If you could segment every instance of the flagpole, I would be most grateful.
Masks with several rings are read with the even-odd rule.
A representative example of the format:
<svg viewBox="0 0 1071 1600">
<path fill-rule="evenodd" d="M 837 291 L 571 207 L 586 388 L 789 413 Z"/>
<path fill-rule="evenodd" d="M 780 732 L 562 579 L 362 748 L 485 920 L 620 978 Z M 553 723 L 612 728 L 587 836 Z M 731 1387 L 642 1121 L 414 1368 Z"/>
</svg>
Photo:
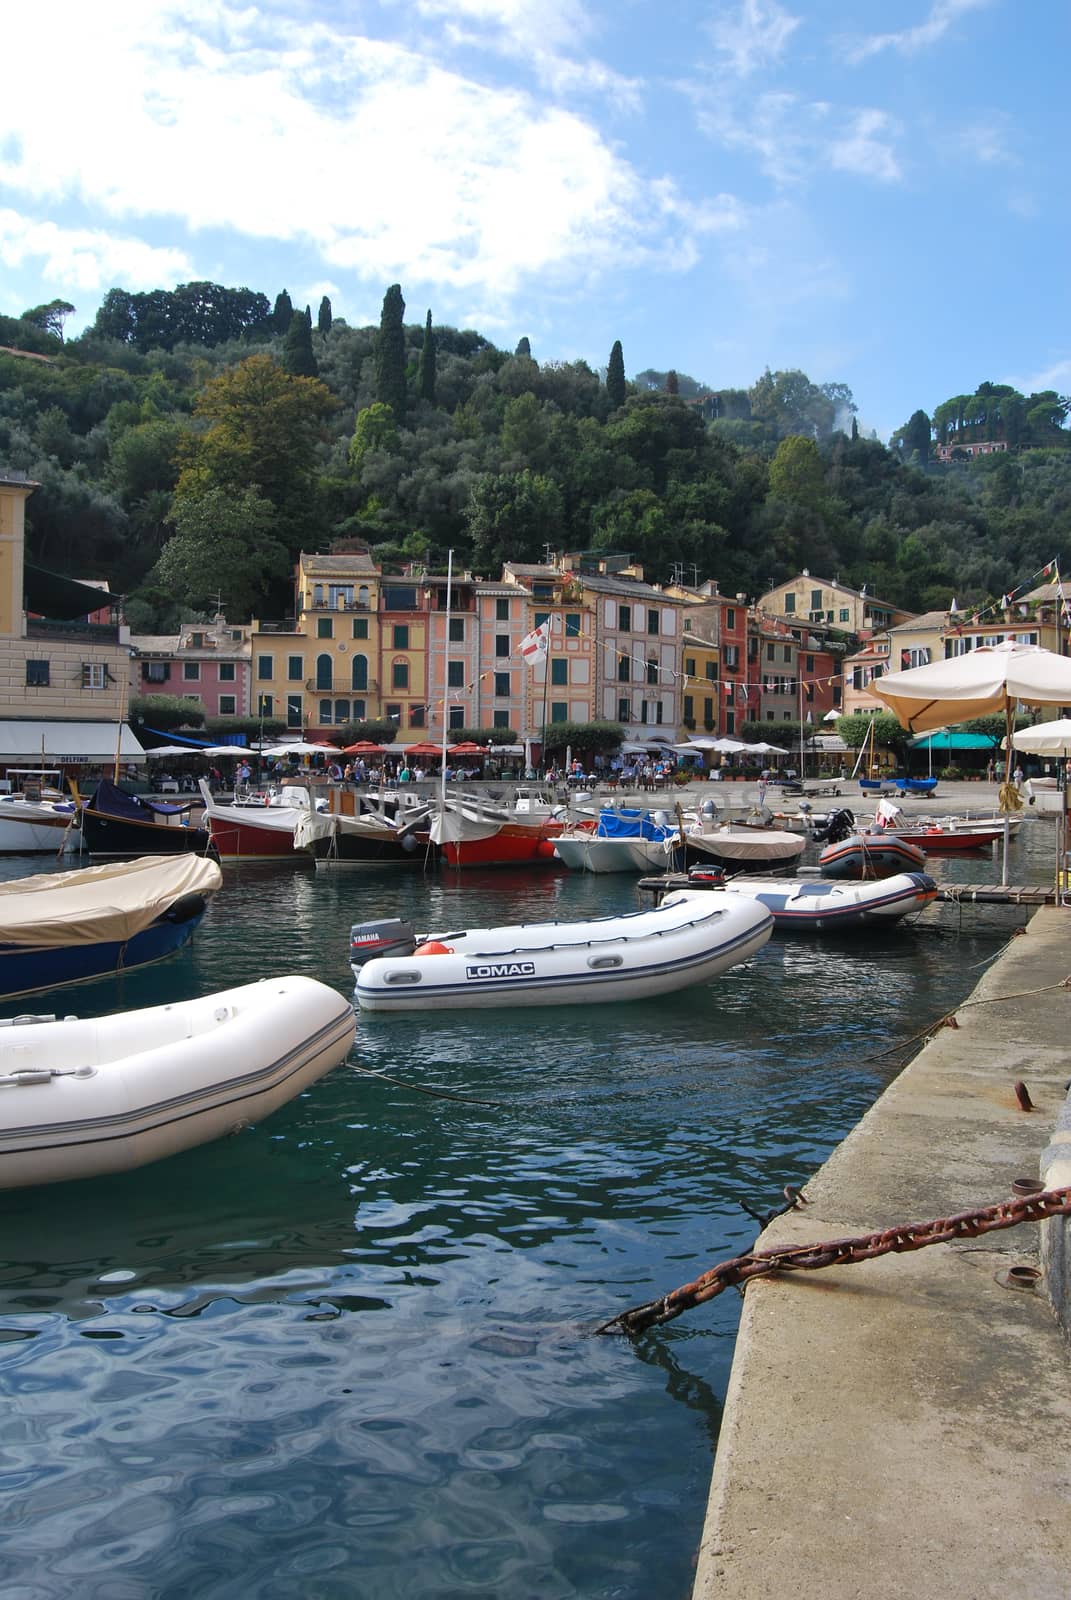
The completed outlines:
<svg viewBox="0 0 1071 1600">
<path fill-rule="evenodd" d="M 548 619 L 548 629 L 546 643 L 547 647 L 542 656 L 544 671 L 544 679 L 542 709 L 541 746 L 541 769 L 544 780 L 547 772 L 546 753 L 546 732 L 549 671 L 550 620 Z"/>
<path fill-rule="evenodd" d="M 441 815 L 445 818 L 446 806 L 446 767 L 448 736 L 449 704 L 448 688 L 449 666 L 448 668 L 450 623 L 452 600 L 452 563 L 453 551 L 451 547 L 448 551 L 448 564 L 446 598 L 446 609 L 444 626 L 443 677 L 443 716 L 441 742 L 440 792 Z"/>
</svg>

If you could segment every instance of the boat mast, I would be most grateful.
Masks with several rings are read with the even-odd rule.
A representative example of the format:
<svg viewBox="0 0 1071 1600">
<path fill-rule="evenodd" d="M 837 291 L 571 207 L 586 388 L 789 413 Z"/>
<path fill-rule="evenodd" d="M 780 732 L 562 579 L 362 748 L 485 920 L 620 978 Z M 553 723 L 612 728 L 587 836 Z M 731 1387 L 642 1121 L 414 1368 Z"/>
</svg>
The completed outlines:
<svg viewBox="0 0 1071 1600">
<path fill-rule="evenodd" d="M 453 551 L 451 547 L 448 551 L 448 564 L 444 631 L 443 672 L 443 712 L 441 746 L 440 797 L 441 814 L 445 817 L 446 807 L 446 764 L 448 737 L 449 701 L 447 681 L 449 676 L 448 666 L 450 626 L 452 599 L 452 563 Z"/>
</svg>

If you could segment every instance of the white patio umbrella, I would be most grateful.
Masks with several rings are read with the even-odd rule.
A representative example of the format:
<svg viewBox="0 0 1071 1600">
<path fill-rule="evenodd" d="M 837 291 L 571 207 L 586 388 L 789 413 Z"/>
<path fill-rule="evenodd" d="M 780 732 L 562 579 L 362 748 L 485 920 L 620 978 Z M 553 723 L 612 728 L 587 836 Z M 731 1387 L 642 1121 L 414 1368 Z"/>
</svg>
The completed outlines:
<svg viewBox="0 0 1071 1600">
<path fill-rule="evenodd" d="M 146 759 L 170 758 L 196 756 L 208 756 L 211 752 L 206 747 L 194 746 L 167 745 L 145 750 Z"/>
<path fill-rule="evenodd" d="M 1071 706 L 1071 660 L 1039 647 L 1007 641 L 991 647 L 983 647 L 934 663 L 875 679 L 870 686 L 871 692 L 889 706 L 901 723 L 913 732 L 925 732 L 986 715 L 1004 714 L 1008 743 L 1013 743 L 1013 726 L 1016 706 Z M 1000 791 L 1000 808 L 1007 813 L 1022 806 L 1017 790 L 1006 775 Z M 1002 883 L 1007 883 L 1008 829 L 1005 833 Z"/>
<path fill-rule="evenodd" d="M 1064 718 L 1016 731 L 1012 736 L 1012 748 L 1031 754 L 1065 759 L 1071 757 L 1071 719 Z M 1058 819 L 1055 893 L 1059 905 L 1064 886 L 1061 880 L 1066 857 L 1066 767 L 1060 777 L 1061 803 Z"/>
</svg>

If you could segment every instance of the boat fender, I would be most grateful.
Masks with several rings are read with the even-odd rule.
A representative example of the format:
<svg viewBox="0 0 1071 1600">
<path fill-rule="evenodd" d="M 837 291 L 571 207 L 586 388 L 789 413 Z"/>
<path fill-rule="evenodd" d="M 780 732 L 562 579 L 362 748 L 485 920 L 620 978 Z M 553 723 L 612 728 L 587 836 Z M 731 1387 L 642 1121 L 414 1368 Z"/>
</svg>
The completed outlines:
<svg viewBox="0 0 1071 1600">
<path fill-rule="evenodd" d="M 432 940 L 418 946 L 413 952 L 413 956 L 420 956 L 446 954 L 454 954 L 453 947 L 436 940 Z"/>
</svg>

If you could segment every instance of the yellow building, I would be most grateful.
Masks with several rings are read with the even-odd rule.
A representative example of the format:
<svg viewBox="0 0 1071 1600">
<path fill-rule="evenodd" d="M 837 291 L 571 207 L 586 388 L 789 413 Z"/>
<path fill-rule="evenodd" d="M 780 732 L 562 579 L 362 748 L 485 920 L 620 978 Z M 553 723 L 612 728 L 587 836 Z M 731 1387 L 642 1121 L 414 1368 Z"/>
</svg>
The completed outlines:
<svg viewBox="0 0 1071 1600">
<path fill-rule="evenodd" d="M 38 485 L 23 475 L 0 470 L 0 766 L 72 767 L 110 764 L 118 754 L 124 763 L 144 760 L 144 751 L 125 722 L 129 691 L 130 632 L 120 620 L 117 598 L 100 587 L 71 580 L 36 567 L 25 559 L 25 506 Z"/>
<path fill-rule="evenodd" d="M 719 645 L 703 637 L 686 619 L 684 623 L 681 648 L 682 688 L 680 722 L 687 733 L 716 734 L 719 727 L 719 696 L 722 692 Z"/>
<path fill-rule="evenodd" d="M 819 623 L 864 637 L 909 619 L 910 612 L 868 595 L 865 589 L 857 591 L 837 581 L 812 576 L 805 568 L 800 574 L 763 595 L 757 603 L 760 610 L 781 618 Z"/>
</svg>

